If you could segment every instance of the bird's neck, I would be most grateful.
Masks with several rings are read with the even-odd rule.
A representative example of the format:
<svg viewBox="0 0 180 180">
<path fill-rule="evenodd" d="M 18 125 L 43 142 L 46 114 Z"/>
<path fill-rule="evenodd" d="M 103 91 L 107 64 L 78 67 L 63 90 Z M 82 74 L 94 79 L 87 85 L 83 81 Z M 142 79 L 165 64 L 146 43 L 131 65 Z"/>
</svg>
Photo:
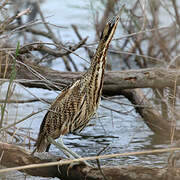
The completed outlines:
<svg viewBox="0 0 180 180">
<path fill-rule="evenodd" d="M 101 81 L 103 81 L 105 68 L 106 62 L 106 60 L 107 48 L 103 47 L 103 44 L 101 48 L 100 46 L 99 48 L 100 44 L 97 49 L 97 51 L 93 59 L 92 59 L 89 71 L 89 75 L 90 75 L 91 82 L 95 82 L 93 83 L 98 85 L 96 86 L 99 86 Z"/>
<path fill-rule="evenodd" d="M 120 16 L 117 16 L 107 23 L 101 35 L 99 44 L 97 48 L 96 52 L 93 59 L 92 58 L 91 64 L 89 69 L 85 75 L 85 77 L 82 82 L 84 82 L 86 88 L 88 93 L 87 101 L 91 104 L 90 106 L 97 108 L 101 95 L 103 83 L 104 81 L 104 74 L 106 61 L 106 57 L 108 48 L 113 36 L 118 23 L 119 17 Z"/>
<path fill-rule="evenodd" d="M 88 80 L 86 85 L 89 90 L 90 97 L 89 95 L 89 97 L 92 103 L 93 103 L 93 107 L 97 107 L 98 104 L 101 96 L 102 88 L 104 79 L 104 75 L 106 60 L 107 48 L 108 47 L 103 44 L 100 43 L 95 54 L 94 58 L 92 59 L 90 67 L 86 75 L 86 77 Z"/>
</svg>

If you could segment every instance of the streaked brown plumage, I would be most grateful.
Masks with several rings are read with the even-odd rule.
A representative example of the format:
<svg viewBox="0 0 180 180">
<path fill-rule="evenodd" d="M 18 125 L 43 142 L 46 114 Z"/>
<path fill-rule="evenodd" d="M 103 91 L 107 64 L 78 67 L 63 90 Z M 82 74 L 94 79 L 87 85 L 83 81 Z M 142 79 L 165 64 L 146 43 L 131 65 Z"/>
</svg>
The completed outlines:
<svg viewBox="0 0 180 180">
<path fill-rule="evenodd" d="M 116 29 L 119 17 L 118 16 L 113 19 L 107 23 L 101 36 L 96 52 L 92 61 L 90 67 L 84 75 L 70 86 L 63 90 L 55 100 L 52 104 L 49 110 L 46 114 L 42 122 L 36 144 L 36 148 L 37 152 L 43 152 L 49 149 L 50 144 L 48 141 L 48 136 L 54 139 L 58 138 L 61 135 L 63 135 L 77 131 L 80 131 L 86 126 L 90 119 L 94 114 L 98 106 L 100 100 L 102 89 L 106 59 L 107 50 L 110 42 Z"/>
</svg>

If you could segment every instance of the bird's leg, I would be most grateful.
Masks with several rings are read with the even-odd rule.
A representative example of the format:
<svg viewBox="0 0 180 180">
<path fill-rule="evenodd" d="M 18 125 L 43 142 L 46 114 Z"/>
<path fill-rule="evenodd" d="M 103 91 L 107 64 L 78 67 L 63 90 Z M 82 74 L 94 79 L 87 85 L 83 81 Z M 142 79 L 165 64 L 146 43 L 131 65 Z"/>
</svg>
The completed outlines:
<svg viewBox="0 0 180 180">
<path fill-rule="evenodd" d="M 82 157 L 73 151 L 71 151 L 68 147 L 64 145 L 62 138 L 62 136 L 58 139 L 59 140 L 57 141 L 61 143 L 57 143 L 65 150 L 63 151 L 65 151 L 72 155 L 75 159 L 82 158 Z M 84 165 L 91 166 L 87 161 L 82 161 L 86 164 Z M 74 162 L 71 166 L 79 164 L 77 162 L 75 164 Z"/>
<path fill-rule="evenodd" d="M 77 159 L 82 157 L 81 156 L 72 151 L 64 145 L 63 140 L 62 142 L 62 137 L 60 137 L 58 141 L 59 143 L 56 142 L 53 138 L 49 137 L 48 136 L 48 141 L 54 145 L 59 149 L 69 158 Z M 91 166 L 88 162 L 84 161 L 83 161 L 87 166 Z M 72 166 L 77 164 L 78 163 L 73 163 L 73 164 Z"/>
<path fill-rule="evenodd" d="M 72 151 L 66 146 L 65 146 L 63 142 L 62 137 L 61 136 L 58 140 L 60 146 L 61 144 L 62 149 L 66 151 L 70 154 L 75 158 L 77 159 L 82 157 L 76 153 Z"/>
<path fill-rule="evenodd" d="M 81 158 L 81 156 L 80 156 L 74 152 L 72 151 L 64 145 L 62 138 L 61 136 L 58 140 L 58 144 L 53 138 L 49 137 L 48 138 L 49 142 L 53 144 L 54 145 L 59 149 L 69 158 L 71 157 L 76 158 Z"/>
<path fill-rule="evenodd" d="M 65 150 L 64 149 L 61 144 L 56 142 L 53 138 L 49 137 L 48 136 L 48 141 L 59 149 L 69 158 L 73 158 L 71 154 Z"/>
</svg>

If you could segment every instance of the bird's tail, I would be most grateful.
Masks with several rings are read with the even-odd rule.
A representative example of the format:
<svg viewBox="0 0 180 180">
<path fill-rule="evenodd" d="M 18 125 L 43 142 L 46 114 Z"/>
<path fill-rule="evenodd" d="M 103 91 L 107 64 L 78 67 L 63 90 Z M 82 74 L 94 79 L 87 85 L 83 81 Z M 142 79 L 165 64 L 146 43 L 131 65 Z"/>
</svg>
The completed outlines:
<svg viewBox="0 0 180 180">
<path fill-rule="evenodd" d="M 48 138 L 43 137 L 43 135 L 39 135 L 38 139 L 37 140 L 37 141 L 34 146 L 36 147 L 34 151 L 32 152 L 36 151 L 37 152 L 43 152 L 47 151 L 48 148 L 50 144 L 47 139 Z"/>
</svg>

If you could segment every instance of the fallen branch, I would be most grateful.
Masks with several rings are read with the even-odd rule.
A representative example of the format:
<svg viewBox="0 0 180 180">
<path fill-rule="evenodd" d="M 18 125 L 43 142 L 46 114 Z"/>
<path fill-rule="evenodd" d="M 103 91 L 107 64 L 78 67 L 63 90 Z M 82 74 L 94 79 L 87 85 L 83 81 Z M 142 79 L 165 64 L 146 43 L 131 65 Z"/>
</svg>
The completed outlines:
<svg viewBox="0 0 180 180">
<path fill-rule="evenodd" d="M 6 143 L 0 142 L 1 165 L 7 167 L 11 167 L 11 169 L 15 170 L 16 169 L 26 173 L 33 176 L 50 177 L 57 177 L 63 180 L 84 180 L 82 179 L 91 180 L 103 180 L 103 177 L 101 173 L 98 168 L 94 168 L 86 166 L 82 163 L 79 163 L 71 167 L 68 165 L 72 162 L 78 162 L 78 160 L 62 160 L 62 158 L 57 157 L 50 155 L 41 154 L 41 158 L 33 156 L 27 151 L 19 147 L 12 145 Z M 170 176 L 180 178 L 180 168 L 153 168 L 134 166 L 107 166 L 101 167 L 103 172 L 107 179 L 116 180 L 122 180 L 126 179 L 131 180 L 150 180 L 154 179 L 159 180 L 165 177 Z M 180 148 L 173 148 L 169 149 L 156 150 L 140 152 L 135 152 L 134 154 L 148 154 L 172 151 L 180 149 Z M 101 159 L 101 156 L 94 157 L 84 158 L 85 159 L 97 159 L 97 158 Z M 122 153 L 122 155 L 134 155 L 131 153 Z M 0 170 L 1 174 L 6 169 Z M 114 155 L 103 155 L 109 157 Z M 12 168 L 18 166 L 22 166 L 18 168 Z M 7 173 L 10 169 L 7 169 Z"/>
<path fill-rule="evenodd" d="M 180 70 L 175 69 L 157 68 L 148 68 L 146 69 L 131 70 L 117 71 L 109 71 L 105 73 L 105 79 L 103 89 L 103 94 L 108 95 L 119 95 L 120 91 L 125 89 L 144 88 L 155 88 L 174 87 L 175 82 L 177 86 L 180 85 Z M 63 88 L 72 83 L 72 81 L 76 80 L 81 77 L 83 73 L 77 72 L 64 72 L 53 70 L 47 67 L 39 65 L 30 61 L 24 61 L 24 63 L 20 63 L 19 64 L 17 60 L 18 65 L 17 70 L 18 68 L 16 79 L 21 80 L 23 84 L 28 87 L 32 87 L 49 89 L 52 88 L 57 90 L 57 86 Z M 1 67 L 0 78 L 8 78 L 11 71 L 11 64 L 5 64 L 1 63 Z M 37 76 L 37 74 L 41 74 L 44 80 Z M 4 76 L 4 70 L 7 69 L 6 76 Z M 48 83 L 44 79 L 45 79 L 51 82 L 51 84 L 46 84 Z M 30 69 L 33 69 L 34 73 L 31 72 Z M 23 80 L 31 80 L 25 82 Z"/>
<path fill-rule="evenodd" d="M 41 52 L 46 53 L 55 57 L 60 57 L 65 56 L 73 52 L 79 48 L 86 42 L 87 38 L 86 38 L 82 40 L 77 44 L 71 47 L 68 48 L 70 49 L 63 47 L 61 44 L 61 47 L 58 47 L 62 50 L 57 49 L 53 49 L 49 47 L 44 45 L 44 43 L 39 43 L 41 42 L 29 44 L 25 45 L 24 46 L 20 48 L 19 53 L 19 54 L 23 54 L 27 53 L 31 51 L 37 51 Z"/>
</svg>

